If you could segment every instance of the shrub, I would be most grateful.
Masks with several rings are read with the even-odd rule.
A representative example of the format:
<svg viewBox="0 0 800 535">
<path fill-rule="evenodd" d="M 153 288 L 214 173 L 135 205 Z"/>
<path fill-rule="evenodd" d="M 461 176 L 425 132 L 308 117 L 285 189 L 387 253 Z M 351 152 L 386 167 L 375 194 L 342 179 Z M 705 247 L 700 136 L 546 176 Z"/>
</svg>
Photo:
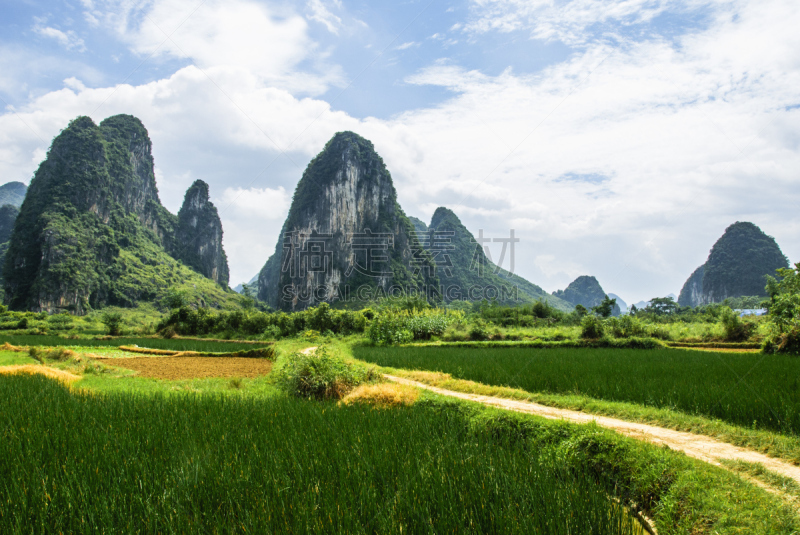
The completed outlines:
<svg viewBox="0 0 800 535">
<path fill-rule="evenodd" d="M 483 341 L 488 339 L 490 335 L 490 326 L 486 322 L 481 319 L 477 319 L 470 328 L 469 333 L 470 340 L 477 341 Z"/>
<path fill-rule="evenodd" d="M 356 386 L 371 378 L 373 373 L 365 369 L 348 364 L 340 357 L 332 355 L 323 346 L 307 354 L 298 352 L 287 357 L 280 368 L 274 372 L 275 381 L 286 391 L 292 395 L 300 397 L 320 399 L 340 399 Z"/>
<path fill-rule="evenodd" d="M 722 311 L 721 318 L 725 331 L 725 337 L 726 341 L 734 342 L 743 341 L 749 338 L 753 331 L 755 326 L 751 323 L 742 321 L 738 314 L 733 311 L 729 307 L 725 307 Z"/>
<path fill-rule="evenodd" d="M 275 340 L 279 339 L 281 335 L 281 331 L 279 327 L 275 325 L 269 325 L 264 331 L 263 335 L 265 339 L 271 339 Z"/>
<path fill-rule="evenodd" d="M 448 325 L 464 317 L 459 311 L 447 311 L 440 309 L 427 309 L 425 310 L 387 310 L 378 315 L 370 324 L 367 330 L 367 335 L 371 342 L 378 345 L 389 345 L 407 343 L 413 340 L 429 340 L 432 336 L 442 336 Z"/>
<path fill-rule="evenodd" d="M 607 325 L 610 329 L 613 336 L 619 338 L 639 337 L 648 335 L 647 330 L 638 319 L 630 315 L 626 315 L 619 318 L 611 318 L 607 321 Z"/>
<path fill-rule="evenodd" d="M 123 321 L 122 315 L 119 313 L 108 312 L 103 314 L 101 318 L 101 322 L 105 325 L 108 330 L 108 335 L 115 336 L 121 334 L 121 329 Z"/>
<path fill-rule="evenodd" d="M 582 332 L 581 333 L 581 338 L 588 339 L 598 339 L 603 337 L 605 333 L 605 327 L 602 319 L 594 315 L 585 315 L 581 321 Z"/>
</svg>

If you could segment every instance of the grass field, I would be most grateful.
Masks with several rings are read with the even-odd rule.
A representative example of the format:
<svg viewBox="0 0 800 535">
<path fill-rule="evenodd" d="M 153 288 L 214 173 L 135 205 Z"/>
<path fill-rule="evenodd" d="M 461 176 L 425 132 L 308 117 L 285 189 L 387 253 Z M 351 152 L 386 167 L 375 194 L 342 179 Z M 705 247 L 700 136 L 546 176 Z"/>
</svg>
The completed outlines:
<svg viewBox="0 0 800 535">
<path fill-rule="evenodd" d="M 459 411 L 434 411 L 421 406 L 385 412 L 362 406 L 347 407 L 285 398 L 263 399 L 238 397 L 80 394 L 39 376 L 16 376 L 0 379 L 0 476 L 0 533 L 162 532 L 383 533 L 634 533 L 630 517 L 589 474 L 527 447 L 524 443 L 493 438 L 491 434 L 469 434 Z"/>
<path fill-rule="evenodd" d="M 653 350 L 605 349 L 535 349 L 513 348 L 489 349 L 434 347 L 410 348 L 358 346 L 352 350 L 356 358 L 379 365 L 414 370 L 426 370 L 450 373 L 453 377 L 493 385 L 507 386 L 533 392 L 586 395 L 593 398 L 636 403 L 654 407 L 675 409 L 689 414 L 710 417 L 747 427 L 771 430 L 794 435 L 800 434 L 800 360 L 792 357 L 773 355 L 705 352 L 664 349 Z"/>
<path fill-rule="evenodd" d="M 50 335 L 12 335 L 0 333 L 0 345 L 6 342 L 12 345 L 21 346 L 28 346 L 32 345 L 41 346 L 90 347 L 118 347 L 124 345 L 137 345 L 141 347 L 182 351 L 215 352 L 230 352 L 255 349 L 262 346 L 257 344 L 228 341 L 185 339 L 178 338 L 174 339 L 152 338 L 122 337 L 107 339 L 78 338 L 72 339 Z"/>
</svg>

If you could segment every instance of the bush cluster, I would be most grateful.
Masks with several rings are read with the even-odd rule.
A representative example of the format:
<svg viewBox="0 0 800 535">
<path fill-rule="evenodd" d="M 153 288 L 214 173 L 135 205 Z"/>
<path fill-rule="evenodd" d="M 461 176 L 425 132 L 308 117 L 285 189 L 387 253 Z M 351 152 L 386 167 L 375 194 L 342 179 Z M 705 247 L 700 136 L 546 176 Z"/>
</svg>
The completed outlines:
<svg viewBox="0 0 800 535">
<path fill-rule="evenodd" d="M 379 345 L 389 345 L 406 343 L 416 340 L 428 340 L 435 336 L 440 336 L 450 324 L 463 319 L 463 313 L 457 311 L 431 308 L 420 310 L 388 310 L 377 315 L 367 329 L 367 336 L 372 343 Z"/>
<path fill-rule="evenodd" d="M 331 354 L 323 345 L 312 352 L 305 353 L 297 352 L 283 359 L 279 368 L 272 373 L 277 384 L 290 394 L 299 397 L 321 399 L 340 399 L 357 385 L 377 379 L 378 374 L 371 368 L 349 364 L 340 357 Z"/>
<path fill-rule="evenodd" d="M 214 312 L 207 308 L 194 309 L 186 305 L 174 310 L 157 326 L 158 331 L 163 333 L 169 330 L 181 335 L 204 335 L 214 333 L 234 332 L 249 335 L 263 335 L 269 338 L 276 338 L 282 336 L 292 336 L 308 330 L 323 332 L 329 331 L 334 334 L 342 334 L 359 333 L 365 330 L 367 322 L 365 314 L 361 311 L 334 310 L 325 302 L 318 306 L 299 312 L 263 312 L 252 309 L 226 312 Z"/>
</svg>

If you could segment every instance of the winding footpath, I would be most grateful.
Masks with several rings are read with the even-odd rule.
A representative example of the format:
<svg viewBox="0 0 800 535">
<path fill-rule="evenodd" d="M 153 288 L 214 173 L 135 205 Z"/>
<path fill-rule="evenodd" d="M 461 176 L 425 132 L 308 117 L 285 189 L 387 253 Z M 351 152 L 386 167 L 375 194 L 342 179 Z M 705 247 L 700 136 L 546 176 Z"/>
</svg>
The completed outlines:
<svg viewBox="0 0 800 535">
<path fill-rule="evenodd" d="M 709 437 L 645 424 L 637 423 L 565 409 L 561 409 L 528 402 L 447 390 L 404 378 L 388 375 L 383 376 L 391 381 L 431 391 L 442 395 L 475 402 L 494 407 L 523 413 L 536 415 L 551 419 L 560 419 L 576 423 L 596 422 L 599 426 L 610 429 L 629 437 L 659 445 L 666 445 L 689 456 L 720 467 L 720 460 L 743 461 L 760 464 L 769 470 L 793 479 L 800 484 L 800 467 L 750 450 L 719 441 Z"/>
</svg>

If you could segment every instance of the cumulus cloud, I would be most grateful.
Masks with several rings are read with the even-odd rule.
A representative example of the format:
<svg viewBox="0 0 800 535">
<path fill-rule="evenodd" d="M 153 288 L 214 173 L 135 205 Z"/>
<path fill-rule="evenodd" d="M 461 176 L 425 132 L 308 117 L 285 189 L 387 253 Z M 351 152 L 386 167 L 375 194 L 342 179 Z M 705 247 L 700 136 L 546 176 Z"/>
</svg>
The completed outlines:
<svg viewBox="0 0 800 535">
<path fill-rule="evenodd" d="M 336 131 L 353 130 L 373 141 L 393 176 L 401 204 L 408 214 L 428 219 L 438 205 L 449 206 L 475 232 L 481 227 L 489 237 L 506 236 L 512 227 L 522 240 L 516 251 L 517 272 L 550 290 L 563 287 L 578 274 L 596 275 L 605 288 L 631 302 L 677 291 L 727 226 L 737 220 L 752 220 L 776 238 L 792 261 L 799 260 L 797 206 L 800 200 L 796 171 L 800 166 L 800 38 L 790 21 L 798 21 L 798 7 L 781 1 L 723 5 L 703 29 L 673 40 L 649 39 L 614 47 L 604 42 L 589 43 L 566 60 L 532 75 L 507 70 L 493 76 L 446 61 L 435 62 L 406 79 L 406 83 L 446 88 L 452 97 L 435 106 L 406 111 L 390 119 L 357 119 L 334 109 L 322 99 L 299 95 L 289 81 L 320 74 L 298 71 L 299 61 L 315 50 L 305 33 L 306 20 L 291 13 L 277 19 L 272 11 L 236 0 L 231 7 L 239 16 L 254 17 L 287 31 L 288 49 L 279 58 L 246 59 L 255 35 L 240 39 L 230 64 L 197 37 L 180 33 L 185 26 L 209 20 L 209 40 L 225 46 L 227 23 L 210 24 L 218 5 L 180 25 L 186 14 L 177 3 L 146 4 L 145 12 L 179 43 L 194 60 L 166 78 L 137 86 L 87 87 L 76 76 L 61 89 L 32 99 L 24 106 L 0 116 L 0 174 L 12 180 L 29 178 L 52 137 L 76 115 L 89 114 L 97 121 L 118 112 L 140 116 L 153 138 L 160 193 L 167 207 L 176 210 L 186 188 L 197 178 L 205 179 L 220 210 L 234 282 L 249 279 L 273 251 L 293 188 L 308 162 Z M 117 31 L 139 52 L 178 56 L 147 23 L 133 12 Z M 104 16 L 98 0 L 83 3 L 100 21 Z M 644 11 L 661 9 L 666 3 L 632 2 Z M 652 15 L 631 13 L 631 21 Z M 169 16 L 164 5 L 181 12 Z M 594 4 L 577 1 L 573 9 Z"/>
<path fill-rule="evenodd" d="M 110 29 L 136 53 L 145 58 L 173 58 L 188 60 L 202 70 L 223 67 L 229 70 L 237 69 L 259 78 L 264 85 L 288 90 L 294 93 L 315 95 L 323 93 L 332 85 L 342 85 L 341 68 L 324 63 L 315 43 L 308 37 L 308 24 L 302 15 L 250 0 L 210 0 L 197 4 L 188 4 L 179 0 L 156 0 L 141 7 L 137 4 L 119 0 L 98 0 L 87 4 L 87 14 L 105 28 Z M 315 64 L 311 71 L 298 66 L 307 60 Z"/>
<path fill-rule="evenodd" d="M 219 199 L 214 200 L 224 224 L 224 246 L 227 251 L 236 251 L 236 263 L 231 263 L 232 273 L 232 285 L 244 281 L 249 281 L 261 268 L 268 257 L 272 254 L 284 220 L 288 213 L 291 196 L 285 188 L 252 188 L 230 187 L 225 189 Z"/>
</svg>

